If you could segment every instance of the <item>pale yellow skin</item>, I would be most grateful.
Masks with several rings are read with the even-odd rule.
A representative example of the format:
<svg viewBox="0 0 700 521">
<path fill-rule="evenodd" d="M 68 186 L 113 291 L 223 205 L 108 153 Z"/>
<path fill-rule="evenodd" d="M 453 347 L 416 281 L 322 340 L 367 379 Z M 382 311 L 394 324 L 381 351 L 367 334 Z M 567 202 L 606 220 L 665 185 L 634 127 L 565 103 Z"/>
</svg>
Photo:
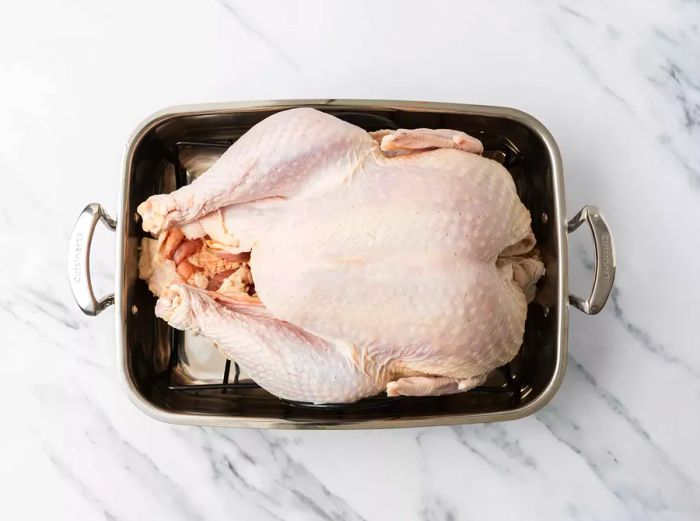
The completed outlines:
<svg viewBox="0 0 700 521">
<path fill-rule="evenodd" d="M 531 253 L 534 243 L 529 214 L 517 196 L 511 176 L 499 163 L 480 157 L 481 143 L 463 133 L 446 130 L 383 131 L 372 134 L 314 109 L 294 109 L 267 118 L 242 137 L 200 179 L 174 193 L 154 196 L 139 207 L 145 230 L 158 233 L 177 224 L 189 238 L 209 236 L 212 247 L 231 252 L 251 251 L 250 266 L 261 305 L 214 301 L 209 293 L 176 284 L 158 302 L 157 313 L 177 328 L 198 330 L 215 341 L 223 352 L 240 363 L 259 384 L 282 398 L 320 403 L 351 402 L 386 389 L 389 394 L 429 395 L 464 391 L 482 383 L 489 372 L 514 358 L 522 341 L 528 299 L 544 267 Z"/>
</svg>

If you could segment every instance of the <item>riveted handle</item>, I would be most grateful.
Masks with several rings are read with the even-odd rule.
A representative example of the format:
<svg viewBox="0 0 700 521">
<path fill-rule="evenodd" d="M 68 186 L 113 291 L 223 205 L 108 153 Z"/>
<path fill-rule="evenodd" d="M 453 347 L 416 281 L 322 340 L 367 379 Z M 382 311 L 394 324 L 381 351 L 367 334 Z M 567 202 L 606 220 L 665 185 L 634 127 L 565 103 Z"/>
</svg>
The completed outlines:
<svg viewBox="0 0 700 521">
<path fill-rule="evenodd" d="M 95 202 L 86 206 L 79 216 L 73 229 L 69 243 L 68 271 L 70 287 L 77 304 L 84 313 L 91 316 L 97 315 L 107 307 L 114 303 L 114 294 L 110 295 L 98 301 L 95 296 L 93 291 L 90 274 L 90 252 L 93 235 L 98 222 L 102 222 L 105 226 L 113 231 L 116 229 L 116 221 L 107 215 L 102 206 Z"/>
<path fill-rule="evenodd" d="M 616 262 L 612 236 L 608 224 L 596 206 L 586 205 L 568 222 L 568 232 L 570 233 L 576 230 L 582 223 L 587 222 L 593 234 L 595 254 L 594 280 L 590 296 L 586 300 L 574 295 L 569 295 L 570 304 L 587 314 L 592 315 L 599 313 L 603 308 L 612 290 L 616 271 Z"/>
</svg>

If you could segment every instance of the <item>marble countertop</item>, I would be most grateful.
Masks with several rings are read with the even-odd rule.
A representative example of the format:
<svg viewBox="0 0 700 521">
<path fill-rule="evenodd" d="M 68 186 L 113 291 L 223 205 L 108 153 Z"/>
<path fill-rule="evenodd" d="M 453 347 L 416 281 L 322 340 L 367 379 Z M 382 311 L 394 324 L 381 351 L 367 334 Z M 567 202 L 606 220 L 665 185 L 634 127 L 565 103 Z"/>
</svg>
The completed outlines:
<svg viewBox="0 0 700 521">
<path fill-rule="evenodd" d="M 0 8 L 0 325 L 0 401 L 4 413 L 0 435 L 0 506 L 7 519 L 182 519 L 465 520 L 478 519 L 673 520 L 700 519 L 700 345 L 697 315 L 700 200 L 700 4 L 691 1 L 641 2 L 510 1 L 494 2 L 245 2 L 238 0 L 183 2 L 126 0 L 99 2 L 3 2 Z M 96 201 L 115 211 L 122 156 L 128 135 L 143 118 L 162 107 L 184 103 L 259 99 L 331 97 L 445 101 L 512 106 L 529 112 L 545 123 L 558 141 L 564 158 L 568 215 L 587 203 L 598 204 L 611 224 L 618 252 L 617 288 L 603 313 L 593 318 L 571 310 L 569 365 L 564 384 L 554 400 L 538 414 L 512 423 L 387 431 L 290 432 L 181 427 L 157 423 L 130 404 L 117 380 L 112 309 L 93 319 L 80 315 L 68 290 L 65 264 L 67 240 L 75 218 L 86 203 Z M 92 274 L 99 294 L 112 290 L 114 236 L 102 230 L 96 234 Z M 571 286 L 581 294 L 590 288 L 591 236 L 581 231 L 571 239 Z"/>
</svg>

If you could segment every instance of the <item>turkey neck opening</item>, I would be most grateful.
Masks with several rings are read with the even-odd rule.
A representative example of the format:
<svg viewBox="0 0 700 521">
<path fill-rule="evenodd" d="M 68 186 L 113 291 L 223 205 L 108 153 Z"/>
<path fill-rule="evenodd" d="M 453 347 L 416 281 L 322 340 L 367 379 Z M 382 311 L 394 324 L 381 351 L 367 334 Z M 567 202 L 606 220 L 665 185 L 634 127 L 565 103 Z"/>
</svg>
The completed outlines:
<svg viewBox="0 0 700 521">
<path fill-rule="evenodd" d="M 162 232 L 157 239 L 146 238 L 142 239 L 139 264 L 139 277 L 147 282 L 152 293 L 159 297 L 171 284 L 184 283 L 193 287 L 216 292 L 224 296 L 234 297 L 241 295 L 256 297 L 255 288 L 249 263 L 250 252 L 231 253 L 220 249 L 208 234 L 196 239 L 188 239 L 179 227 Z"/>
</svg>

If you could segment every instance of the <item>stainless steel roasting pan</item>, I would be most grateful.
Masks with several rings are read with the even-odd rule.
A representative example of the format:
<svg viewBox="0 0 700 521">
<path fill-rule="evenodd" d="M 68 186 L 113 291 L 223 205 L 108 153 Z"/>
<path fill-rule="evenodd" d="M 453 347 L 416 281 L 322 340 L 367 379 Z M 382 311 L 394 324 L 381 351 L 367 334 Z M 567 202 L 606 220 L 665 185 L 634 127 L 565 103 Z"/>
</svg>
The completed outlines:
<svg viewBox="0 0 700 521">
<path fill-rule="evenodd" d="M 567 355 L 568 313 L 570 304 L 588 314 L 599 313 L 611 291 L 615 272 L 614 250 L 608 226 L 596 207 L 586 206 L 570 220 L 566 218 L 562 165 L 556 142 L 544 126 L 528 114 L 509 108 L 438 103 L 349 100 L 306 100 L 215 104 L 179 107 L 160 111 L 142 123 L 129 140 L 125 156 L 117 219 L 110 219 L 99 204 L 90 204 L 80 213 L 69 243 L 69 280 L 77 303 L 86 314 L 95 315 L 114 302 L 115 308 L 118 374 L 129 397 L 141 410 L 157 419 L 173 423 L 238 427 L 339 429 L 426 426 L 509 420 L 528 416 L 546 404 L 558 390 L 564 375 Z M 212 160 L 253 125 L 274 112 L 306 105 L 328 112 L 371 131 L 386 128 L 448 128 L 462 130 L 483 140 L 486 155 L 504 164 L 513 177 L 521 198 L 532 214 L 533 229 L 548 272 L 540 282 L 536 300 L 530 305 L 522 348 L 513 362 L 493 372 L 483 386 L 466 393 L 437 397 L 373 397 L 354 404 L 317 406 L 280 400 L 247 379 L 236 364 L 226 360 L 204 340 L 175 331 L 154 316 L 155 299 L 137 276 L 138 248 L 143 233 L 134 209 L 151 194 L 166 192 L 188 182 L 197 172 L 189 165 Z M 588 299 L 568 295 L 567 235 L 586 221 L 593 234 L 596 259 L 593 286 Z M 115 295 L 96 300 L 90 281 L 89 261 L 91 240 L 98 221 L 117 232 Z"/>
</svg>

